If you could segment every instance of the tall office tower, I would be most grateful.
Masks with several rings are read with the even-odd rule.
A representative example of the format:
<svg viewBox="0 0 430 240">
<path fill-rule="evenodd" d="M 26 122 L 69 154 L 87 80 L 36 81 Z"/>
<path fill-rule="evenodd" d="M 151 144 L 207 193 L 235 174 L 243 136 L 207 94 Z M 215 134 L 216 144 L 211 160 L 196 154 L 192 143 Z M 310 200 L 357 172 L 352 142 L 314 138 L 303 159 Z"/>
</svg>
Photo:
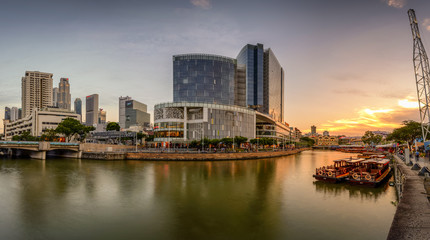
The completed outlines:
<svg viewBox="0 0 430 240">
<path fill-rule="evenodd" d="M 18 119 L 21 119 L 22 117 L 22 108 L 19 108 L 18 111 Z"/>
<path fill-rule="evenodd" d="M 317 126 L 313 125 L 311 127 L 311 135 L 316 135 L 316 127 Z"/>
<path fill-rule="evenodd" d="M 15 121 L 19 119 L 19 111 L 17 107 L 12 107 L 11 110 L 10 120 L 13 121 Z"/>
<path fill-rule="evenodd" d="M 139 102 L 135 100 L 130 100 L 126 101 L 126 107 L 125 111 L 126 117 L 125 128 L 129 128 L 130 126 L 134 126 L 149 127 L 150 123 L 150 115 L 147 111 L 147 105 Z"/>
<path fill-rule="evenodd" d="M 52 105 L 54 107 L 58 107 L 58 103 L 59 89 L 56 87 L 54 88 L 53 89 Z"/>
<path fill-rule="evenodd" d="M 120 96 L 122 97 L 119 97 L 119 124 L 121 128 L 126 128 L 125 124 L 126 120 L 126 113 L 125 115 L 126 107 L 126 101 L 132 100 L 132 98 L 128 96 L 124 97 Z"/>
<path fill-rule="evenodd" d="M 71 110 L 71 99 L 70 88 L 69 79 L 67 78 L 61 78 L 59 84 L 58 103 L 58 107 L 64 109 Z"/>
<path fill-rule="evenodd" d="M 50 106 L 52 103 L 53 81 L 52 76 L 53 78 L 53 73 L 47 73 L 35 71 L 26 71 L 24 77 L 22 77 L 22 105 L 23 117 L 30 115 L 33 109 L 39 109 Z"/>
<path fill-rule="evenodd" d="M 98 122 L 98 116 L 99 96 L 98 94 L 94 94 L 86 97 L 86 125 L 88 126 L 92 126 Z"/>
<path fill-rule="evenodd" d="M 270 48 L 264 51 L 264 77 L 263 108 L 263 112 L 267 113 L 274 119 L 279 122 L 284 122 L 284 112 L 283 108 L 284 104 L 284 72 L 276 57 Z"/>
<path fill-rule="evenodd" d="M 106 122 L 106 111 L 105 111 L 101 108 L 100 107 L 98 114 L 98 124 L 105 124 Z"/>
<path fill-rule="evenodd" d="M 205 54 L 185 54 L 183 55 L 177 55 L 173 56 L 173 62 L 174 102 L 189 102 L 206 103 L 230 105 L 241 104 L 240 101 L 235 99 L 236 95 L 236 84 L 241 76 L 243 77 L 243 69 L 241 75 L 236 73 L 237 69 L 236 60 L 234 59 L 222 56 Z"/>
<path fill-rule="evenodd" d="M 4 120 L 11 120 L 11 109 L 9 107 L 5 107 Z"/>
<path fill-rule="evenodd" d="M 237 64 L 245 65 L 246 71 L 246 105 L 261 112 L 262 112 L 264 103 L 263 104 L 264 95 L 263 97 L 264 79 L 264 53 L 263 44 L 259 44 L 255 45 L 248 44 L 242 48 L 237 57 Z"/>
<path fill-rule="evenodd" d="M 76 98 L 74 102 L 74 112 L 78 114 L 82 115 L 82 102 L 80 98 Z"/>
<path fill-rule="evenodd" d="M 252 45 L 248 44 L 242 48 L 237 57 L 237 65 L 245 65 L 246 71 L 246 101 L 248 106 L 268 115 L 279 122 L 283 122 L 284 118 L 283 119 L 284 112 L 283 108 L 284 102 L 284 72 L 276 57 L 270 48 L 265 50 L 264 51 L 263 44 Z"/>
</svg>

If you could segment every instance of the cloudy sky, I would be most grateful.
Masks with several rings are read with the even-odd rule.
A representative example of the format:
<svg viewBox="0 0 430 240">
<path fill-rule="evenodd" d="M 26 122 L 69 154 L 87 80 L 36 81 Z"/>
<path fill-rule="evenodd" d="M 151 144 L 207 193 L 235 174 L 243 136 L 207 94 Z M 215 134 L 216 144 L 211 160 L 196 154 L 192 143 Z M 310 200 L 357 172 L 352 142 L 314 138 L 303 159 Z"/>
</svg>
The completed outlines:
<svg viewBox="0 0 430 240">
<path fill-rule="evenodd" d="M 97 92 L 100 96 L 100 107 L 106 109 L 108 121 L 118 121 L 118 97 L 127 95 L 147 104 L 151 114 L 155 103 L 172 101 L 172 55 L 188 53 L 205 53 L 235 57 L 245 44 L 263 43 L 266 48 L 271 48 L 286 72 L 285 104 L 285 118 L 289 124 L 307 132 L 311 125 L 316 125 L 318 133 L 326 129 L 332 134 L 361 135 L 367 130 L 390 130 L 398 126 L 403 120 L 419 118 L 412 58 L 412 37 L 407 12 L 409 8 L 415 8 L 425 46 L 430 50 L 430 0 L 308 0 L 295 1 L 283 0 L 247 1 L 229 0 L 179 0 L 163 1 L 129 0 L 117 1 L 5 0 L 0 4 L 0 118 L 4 115 L 4 107 L 21 106 L 21 78 L 27 69 L 54 73 L 54 85 L 58 85 L 59 79 L 64 76 L 70 78 L 72 101 Z"/>
</svg>

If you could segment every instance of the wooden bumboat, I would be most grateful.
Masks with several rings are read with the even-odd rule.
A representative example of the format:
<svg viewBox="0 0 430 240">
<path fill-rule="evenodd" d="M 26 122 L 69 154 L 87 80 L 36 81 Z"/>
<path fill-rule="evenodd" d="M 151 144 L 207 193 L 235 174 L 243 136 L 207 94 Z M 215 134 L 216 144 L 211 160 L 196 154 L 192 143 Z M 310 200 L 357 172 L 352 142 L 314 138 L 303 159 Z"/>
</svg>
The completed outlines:
<svg viewBox="0 0 430 240">
<path fill-rule="evenodd" d="M 377 186 L 389 178 L 390 173 L 391 169 L 389 165 L 389 159 L 381 158 L 372 158 L 361 162 L 359 167 L 354 169 L 350 172 L 350 176 L 348 180 L 350 184 L 357 185 L 365 185 L 375 187 Z"/>
<path fill-rule="evenodd" d="M 324 181 L 334 183 L 336 183 L 344 181 L 350 176 L 350 172 L 356 168 L 360 166 L 360 162 L 367 160 L 363 158 L 355 158 L 349 157 L 351 158 L 346 158 L 342 159 L 334 160 L 334 164 L 329 166 L 324 166 L 316 169 L 315 174 L 312 176 L 316 179 L 320 181 Z"/>
</svg>

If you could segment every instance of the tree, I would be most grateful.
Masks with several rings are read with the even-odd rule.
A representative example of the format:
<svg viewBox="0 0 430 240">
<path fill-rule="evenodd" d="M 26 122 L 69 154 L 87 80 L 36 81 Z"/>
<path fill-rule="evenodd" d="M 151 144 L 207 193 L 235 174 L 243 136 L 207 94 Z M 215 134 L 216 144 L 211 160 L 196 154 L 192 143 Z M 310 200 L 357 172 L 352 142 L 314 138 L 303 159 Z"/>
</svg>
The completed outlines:
<svg viewBox="0 0 430 240">
<path fill-rule="evenodd" d="M 106 127 L 106 131 L 120 131 L 120 125 L 116 122 L 109 122 Z"/>
<path fill-rule="evenodd" d="M 80 136 L 81 141 L 85 138 L 87 133 L 95 129 L 91 126 L 85 126 L 82 124 L 77 120 L 73 118 L 66 118 L 59 124 L 55 130 L 57 133 L 62 134 L 66 137 L 66 141 L 69 142 L 72 137 L 76 135 Z"/>
<path fill-rule="evenodd" d="M 30 133 L 30 131 L 25 131 L 27 132 L 24 132 L 20 135 L 16 135 L 12 137 L 12 140 L 15 141 L 36 141 L 38 140 L 37 137 L 32 136 Z"/>
<path fill-rule="evenodd" d="M 363 143 L 370 145 L 375 145 L 379 144 L 382 140 L 382 136 L 381 135 L 377 135 L 375 134 L 371 131 L 366 131 L 364 135 L 363 135 L 361 139 L 362 139 Z"/>
<path fill-rule="evenodd" d="M 44 133 L 42 134 L 41 139 L 43 141 L 55 141 L 57 137 L 57 131 L 56 133 L 55 129 L 46 129 Z"/>
<path fill-rule="evenodd" d="M 218 147 L 218 144 L 222 141 L 219 139 L 211 139 L 210 142 L 210 144 L 216 147 L 217 145 Z"/>
<path fill-rule="evenodd" d="M 399 143 L 406 142 L 411 146 L 412 145 L 414 140 L 421 137 L 422 133 L 421 124 L 415 121 L 411 120 L 407 120 L 402 123 L 403 127 L 395 129 L 394 129 L 392 133 L 387 136 L 387 140 L 392 140 Z"/>
<path fill-rule="evenodd" d="M 233 141 L 233 139 L 231 138 L 222 138 L 221 140 L 222 144 L 227 145 L 225 146 L 230 147 L 232 145 Z"/>
<path fill-rule="evenodd" d="M 241 144 L 247 142 L 248 138 L 241 136 L 236 136 L 234 139 L 235 146 L 236 144 L 239 148 Z"/>
<path fill-rule="evenodd" d="M 300 137 L 300 142 L 309 147 L 313 146 L 315 144 L 315 140 L 311 138 L 307 137 L 302 137 L 301 139 Z"/>
</svg>

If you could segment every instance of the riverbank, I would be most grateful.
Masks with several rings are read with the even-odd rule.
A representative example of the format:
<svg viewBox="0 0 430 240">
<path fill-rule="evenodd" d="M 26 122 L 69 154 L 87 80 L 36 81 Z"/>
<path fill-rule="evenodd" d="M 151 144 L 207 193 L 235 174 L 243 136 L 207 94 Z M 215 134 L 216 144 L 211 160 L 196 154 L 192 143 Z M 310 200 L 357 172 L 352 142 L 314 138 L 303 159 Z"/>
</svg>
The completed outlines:
<svg viewBox="0 0 430 240">
<path fill-rule="evenodd" d="M 429 239 L 430 235 L 430 203 L 428 199 L 423 177 L 418 176 L 418 172 L 413 170 L 395 155 L 394 158 L 398 168 L 404 178 L 403 188 L 397 209 L 387 239 L 391 240 L 404 239 Z"/>
<path fill-rule="evenodd" d="M 159 161 L 157 160 L 166 161 L 213 161 L 236 160 L 261 159 L 266 158 L 272 158 L 291 155 L 310 149 L 306 148 L 298 149 L 285 151 L 265 152 L 249 152 L 227 153 L 170 153 L 166 152 L 162 153 L 147 153 L 143 152 L 135 153 L 121 153 L 99 152 L 82 152 L 82 159 L 114 160 L 144 160 Z"/>
</svg>

